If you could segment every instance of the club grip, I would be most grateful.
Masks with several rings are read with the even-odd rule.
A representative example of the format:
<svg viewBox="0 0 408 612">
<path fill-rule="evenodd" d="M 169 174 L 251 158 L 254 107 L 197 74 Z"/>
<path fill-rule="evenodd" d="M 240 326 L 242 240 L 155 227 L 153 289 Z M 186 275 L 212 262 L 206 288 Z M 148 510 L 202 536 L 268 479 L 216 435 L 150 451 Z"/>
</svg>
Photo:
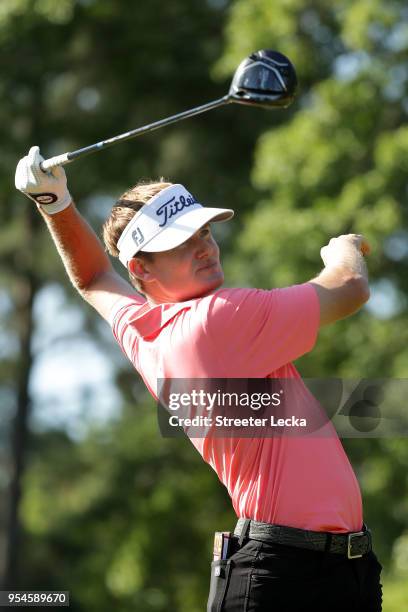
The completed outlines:
<svg viewBox="0 0 408 612">
<path fill-rule="evenodd" d="M 57 166 L 62 166 L 67 164 L 71 161 L 68 156 L 69 156 L 69 153 L 63 153 L 65 154 L 58 155 L 43 161 L 40 165 L 41 170 L 46 171 Z"/>
</svg>

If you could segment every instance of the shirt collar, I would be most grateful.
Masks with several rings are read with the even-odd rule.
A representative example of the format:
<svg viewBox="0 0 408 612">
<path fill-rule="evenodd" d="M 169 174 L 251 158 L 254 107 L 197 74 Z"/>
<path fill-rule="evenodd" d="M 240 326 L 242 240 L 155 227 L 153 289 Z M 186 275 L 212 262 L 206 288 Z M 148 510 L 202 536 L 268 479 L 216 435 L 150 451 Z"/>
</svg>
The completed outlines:
<svg viewBox="0 0 408 612">
<path fill-rule="evenodd" d="M 138 310 L 136 315 L 132 318 L 131 323 L 142 338 L 147 338 L 156 335 L 162 329 L 181 311 L 190 309 L 192 304 L 192 300 L 185 302 L 160 304 L 152 306 L 147 302 L 140 308 Z"/>
</svg>

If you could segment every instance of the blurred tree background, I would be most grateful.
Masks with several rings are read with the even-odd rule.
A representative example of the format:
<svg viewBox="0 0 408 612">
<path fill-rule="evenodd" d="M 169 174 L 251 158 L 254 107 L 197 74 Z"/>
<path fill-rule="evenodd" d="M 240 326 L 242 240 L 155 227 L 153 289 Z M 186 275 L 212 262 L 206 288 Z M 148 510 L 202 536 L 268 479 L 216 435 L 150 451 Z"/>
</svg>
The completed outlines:
<svg viewBox="0 0 408 612">
<path fill-rule="evenodd" d="M 126 0 L 2 0 L 0 7 L 0 136 L 0 313 L 0 404 L 1 408 L 0 485 L 0 563 L 5 585 L 23 589 L 70 589 L 72 610 L 139 610 L 143 612 L 199 612 L 205 608 L 213 530 L 230 529 L 235 519 L 225 490 L 187 440 L 160 438 L 153 403 L 113 340 L 108 328 L 72 290 L 41 220 L 29 201 L 13 189 L 15 164 L 32 144 L 39 144 L 45 157 L 79 147 L 225 95 L 237 64 L 254 49 L 275 48 L 292 58 L 300 80 L 298 100 L 288 110 L 273 113 L 236 106 L 217 110 L 113 148 L 67 167 L 69 186 L 82 213 L 98 229 L 118 195 L 140 178 L 164 177 L 187 184 L 203 202 L 237 208 L 236 220 L 220 234 L 229 285 L 273 287 L 306 281 L 321 269 L 320 248 L 333 236 L 352 231 L 366 234 L 373 248 L 369 263 L 373 298 L 359 314 L 322 331 L 316 349 L 297 363 L 302 375 L 404 379 L 408 370 L 407 340 L 408 248 L 407 199 L 408 143 L 408 8 L 400 0 L 275 0 L 177 0 L 139 4 Z M 404 438 L 342 440 L 362 486 L 366 522 L 374 529 L 377 554 L 384 566 L 385 612 L 401 611 L 408 599 L 408 441 Z"/>
</svg>

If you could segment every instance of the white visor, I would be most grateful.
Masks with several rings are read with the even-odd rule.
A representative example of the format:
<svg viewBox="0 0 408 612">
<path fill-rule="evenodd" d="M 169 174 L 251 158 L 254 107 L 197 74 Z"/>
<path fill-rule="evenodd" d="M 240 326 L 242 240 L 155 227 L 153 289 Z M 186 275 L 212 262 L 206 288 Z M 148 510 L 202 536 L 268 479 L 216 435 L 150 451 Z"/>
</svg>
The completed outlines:
<svg viewBox="0 0 408 612">
<path fill-rule="evenodd" d="M 212 208 L 204 207 L 180 184 L 174 184 L 162 190 L 147 203 L 140 210 L 132 219 L 125 228 L 118 242 L 119 259 L 126 268 L 129 260 L 140 251 L 151 252 L 161 252 L 175 248 L 187 240 L 198 230 L 209 222 L 227 221 L 233 217 L 234 213 L 233 209 Z"/>
</svg>

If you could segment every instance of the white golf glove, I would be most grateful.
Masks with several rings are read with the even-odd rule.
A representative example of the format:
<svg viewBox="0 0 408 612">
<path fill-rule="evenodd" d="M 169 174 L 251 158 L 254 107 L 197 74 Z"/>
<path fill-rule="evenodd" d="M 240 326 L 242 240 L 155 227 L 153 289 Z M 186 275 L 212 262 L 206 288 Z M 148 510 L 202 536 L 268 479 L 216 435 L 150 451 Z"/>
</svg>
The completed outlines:
<svg viewBox="0 0 408 612">
<path fill-rule="evenodd" d="M 40 164 L 44 159 L 41 155 L 38 146 L 33 146 L 25 157 L 20 160 L 16 168 L 15 181 L 16 188 L 36 202 L 48 214 L 54 214 L 59 212 L 68 207 L 72 200 L 69 192 L 67 188 L 67 181 L 65 171 L 61 166 L 57 166 L 46 172 L 41 170 Z"/>
</svg>

